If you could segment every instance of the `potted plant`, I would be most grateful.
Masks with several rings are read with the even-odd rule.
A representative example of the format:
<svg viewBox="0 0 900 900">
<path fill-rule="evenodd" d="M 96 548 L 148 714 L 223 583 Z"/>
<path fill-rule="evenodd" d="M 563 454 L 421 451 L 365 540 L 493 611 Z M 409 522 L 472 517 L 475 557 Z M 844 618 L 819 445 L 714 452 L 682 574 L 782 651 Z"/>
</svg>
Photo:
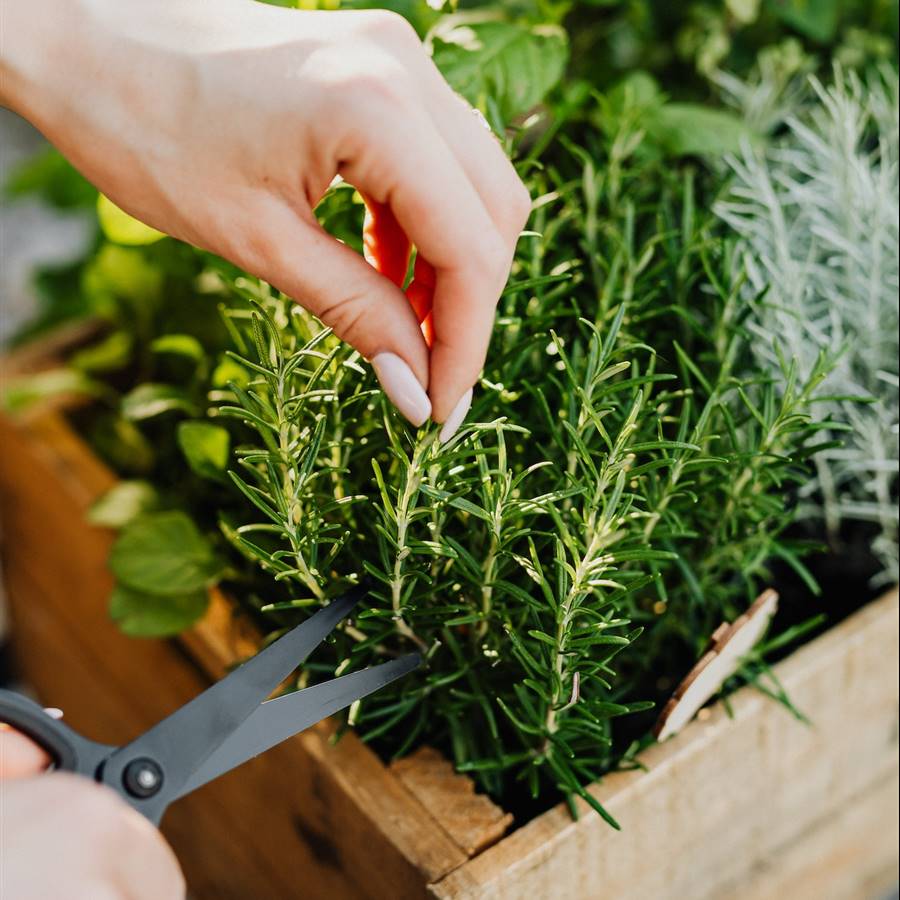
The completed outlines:
<svg viewBox="0 0 900 900">
<path fill-rule="evenodd" d="M 291 896 L 302 871 L 306 893 L 346 896 L 720 896 L 740 882 L 756 897 L 788 891 L 856 828 L 855 856 L 831 877 L 849 886 L 882 879 L 896 857 L 883 823 L 891 811 L 884 780 L 896 777 L 896 741 L 889 739 L 897 690 L 884 675 L 896 661 L 896 593 L 860 611 L 779 663 L 787 648 L 822 631 L 815 577 L 801 558 L 830 533 L 799 522 L 825 497 L 831 536 L 862 547 L 874 519 L 882 535 L 873 548 L 846 556 L 871 569 L 854 581 L 848 611 L 872 596 L 866 576 L 896 581 L 896 481 L 888 445 L 862 480 L 842 438 L 866 391 L 880 397 L 865 433 L 888 435 L 896 415 L 896 364 L 842 356 L 831 332 L 807 357 L 801 322 L 831 298 L 832 282 L 815 257 L 843 253 L 858 267 L 856 244 L 819 247 L 809 238 L 845 221 L 847 197 L 823 205 L 805 153 L 833 175 L 845 164 L 882 200 L 857 238 L 879 248 L 877 278 L 842 281 L 841 328 L 872 339 L 858 310 L 873 299 L 896 318 L 896 231 L 887 226 L 896 202 L 896 73 L 834 75 L 827 87 L 805 80 L 807 61 L 790 47 L 763 55 L 756 77 L 719 81 L 745 114 L 669 100 L 644 71 L 613 80 L 578 58 L 546 107 L 519 121 L 561 78 L 567 43 L 558 24 L 438 18 L 428 38 L 443 70 L 501 129 L 518 124 L 513 146 L 532 190 L 535 209 L 500 306 L 494 344 L 468 425 L 444 446 L 429 427 L 414 433 L 386 405 L 362 361 L 293 303 L 222 262 L 153 234 L 99 199 L 103 237 L 79 273 L 82 294 L 107 315 L 100 336 L 75 349 L 10 364 L 44 371 L 9 383 L 8 404 L 26 411 L 4 419 L 3 491 L 8 573 L 26 671 L 81 726 L 118 740 L 197 691 L 203 678 L 172 643 L 123 637 L 177 635 L 194 663 L 214 677 L 351 583 L 369 578 L 372 604 L 300 671 L 292 688 L 415 646 L 427 657 L 423 673 L 351 710 L 348 721 L 319 727 L 175 807 L 166 823 L 196 894 Z M 771 581 L 783 592 L 782 610 L 763 644 L 743 650 L 721 688 L 730 698 L 671 742 L 655 743 L 650 731 L 661 707 L 707 649 L 724 656 L 721 623 L 737 620 Z M 362 204 L 349 187 L 336 187 L 318 209 L 325 226 L 357 246 Z M 857 128 L 844 159 L 814 155 L 850 123 Z M 26 401 L 61 388 L 93 402 L 30 407 Z M 638 834 L 660 848 L 662 861 L 648 867 Z M 772 299 L 785 284 L 779 264 L 801 288 Z M 786 221 L 797 246 L 769 234 Z M 599 95 L 582 87 L 588 75 L 605 88 Z M 798 122 L 780 135 L 787 109 Z"/>
</svg>

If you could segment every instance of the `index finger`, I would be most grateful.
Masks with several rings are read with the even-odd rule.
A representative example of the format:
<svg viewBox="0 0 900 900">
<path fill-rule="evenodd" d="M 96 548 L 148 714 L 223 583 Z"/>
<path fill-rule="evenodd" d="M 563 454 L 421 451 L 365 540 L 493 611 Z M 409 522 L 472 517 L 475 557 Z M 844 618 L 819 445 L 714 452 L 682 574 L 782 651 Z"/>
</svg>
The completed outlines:
<svg viewBox="0 0 900 900">
<path fill-rule="evenodd" d="M 403 230 L 417 247 L 418 254 L 434 269 L 433 321 L 434 331 L 430 362 L 429 392 L 434 420 L 444 422 L 477 379 L 483 366 L 493 324 L 496 303 L 504 286 L 514 248 L 502 237 L 483 204 L 481 198 L 429 116 L 413 109 L 391 127 L 368 132 L 377 135 L 377 147 L 370 145 L 368 153 L 378 152 L 375 159 L 364 159 L 347 167 L 346 178 L 366 195 L 381 203 L 388 203 Z"/>
<path fill-rule="evenodd" d="M 50 763 L 50 758 L 40 746 L 24 735 L 5 724 L 0 722 L 0 778 L 20 778 L 32 776 L 38 774 L 46 769 Z"/>
</svg>

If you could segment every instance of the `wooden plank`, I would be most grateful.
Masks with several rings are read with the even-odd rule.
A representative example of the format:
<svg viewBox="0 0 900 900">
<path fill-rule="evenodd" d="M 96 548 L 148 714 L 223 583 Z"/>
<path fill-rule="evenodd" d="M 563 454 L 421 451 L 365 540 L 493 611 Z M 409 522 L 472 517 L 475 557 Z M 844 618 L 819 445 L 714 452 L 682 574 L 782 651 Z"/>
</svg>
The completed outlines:
<svg viewBox="0 0 900 900">
<path fill-rule="evenodd" d="M 445 798 L 444 807 L 435 810 L 426 799 L 424 803 L 403 779 L 397 778 L 351 731 L 334 744 L 335 726 L 329 721 L 301 734 L 294 741 L 308 757 L 307 763 L 297 775 L 298 789 L 307 799 L 299 826 L 311 844 L 320 847 L 328 857 L 341 859 L 342 865 L 378 896 L 420 896 L 425 885 L 462 864 L 474 851 L 446 826 L 446 818 L 481 823 L 475 843 L 490 841 L 484 804 L 491 806 L 493 820 L 509 821 L 488 799 L 475 794 L 471 780 L 457 775 L 469 787 Z M 222 677 L 229 665 L 253 653 L 261 637 L 223 594 L 213 591 L 207 616 L 193 629 L 180 638 L 213 679 Z M 385 866 L 379 858 L 375 874 L 367 870 L 373 865 L 373 847 L 379 847 L 379 838 L 399 851 L 404 861 L 413 867 L 417 878 L 404 889 L 397 879 L 397 866 Z M 322 827 L 327 821 L 342 838 L 338 843 Z"/>
<path fill-rule="evenodd" d="M 898 642 L 898 598 L 895 590 L 796 652 L 776 667 L 779 679 L 797 705 L 814 720 L 812 728 L 799 723 L 780 706 L 748 687 L 732 697 L 733 720 L 720 704 L 672 740 L 649 749 L 643 759 L 649 770 L 614 774 L 591 790 L 623 824 L 618 834 L 585 809 L 575 823 L 562 804 L 534 820 L 431 887 L 433 898 L 552 898 L 556 900 L 596 898 L 675 900 L 732 897 L 735 886 L 742 886 L 742 897 L 771 898 L 764 885 L 777 883 L 781 875 L 761 877 L 780 855 L 795 874 L 794 885 L 813 875 L 823 858 L 836 858 L 854 838 L 852 828 L 892 831 L 897 821 L 881 821 L 886 812 L 876 795 L 889 787 L 897 772 Z M 876 870 L 889 871 L 896 866 L 897 841 L 869 843 L 860 859 L 846 858 L 840 867 L 851 897 L 854 887 Z M 876 799 L 856 812 L 865 822 L 845 818 L 845 828 L 835 824 L 846 809 L 870 794 Z M 790 849 L 818 829 L 818 836 L 791 856 Z"/>
<path fill-rule="evenodd" d="M 886 900 L 900 879 L 897 860 L 900 780 L 896 771 L 885 782 L 870 786 L 868 790 L 853 797 L 852 801 L 758 863 L 747 879 L 724 886 L 720 895 L 736 900 L 770 900 L 775 897 L 793 900 Z"/>
<path fill-rule="evenodd" d="M 202 689 L 204 681 L 173 644 L 158 641 L 134 642 L 119 634 L 106 615 L 105 599 L 109 586 L 102 534 L 92 534 L 72 512 L 72 499 L 60 487 L 57 468 L 41 455 L 22 452 L 19 435 L 0 426 L 0 493 L 5 534 L 4 566 L 19 668 L 41 696 L 63 709 L 70 724 L 96 739 L 125 742 Z M 164 830 L 184 861 L 186 873 L 199 896 L 239 897 L 261 886 L 268 891 L 285 891 L 278 875 L 253 856 L 253 845 L 240 846 L 212 805 L 188 798 L 167 816 Z M 208 867 L 203 857 L 210 852 L 218 856 L 237 854 L 233 869 Z M 218 798 L 227 803 L 226 793 L 239 800 L 226 786 Z"/>
</svg>

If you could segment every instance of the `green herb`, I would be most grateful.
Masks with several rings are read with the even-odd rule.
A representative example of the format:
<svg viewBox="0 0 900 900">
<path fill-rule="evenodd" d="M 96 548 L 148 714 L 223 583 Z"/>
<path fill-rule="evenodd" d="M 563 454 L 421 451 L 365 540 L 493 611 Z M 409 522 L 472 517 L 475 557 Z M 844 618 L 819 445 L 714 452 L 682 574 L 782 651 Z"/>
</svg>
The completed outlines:
<svg viewBox="0 0 900 900">
<path fill-rule="evenodd" d="M 109 611 L 130 635 L 174 634 L 203 615 L 207 587 L 219 581 L 274 636 L 363 578 L 370 584 L 370 602 L 301 673 L 301 684 L 415 648 L 426 655 L 426 668 L 355 707 L 348 722 L 389 757 L 432 742 L 506 804 L 580 795 L 613 825 L 586 787 L 611 769 L 632 766 L 649 728 L 645 712 L 690 669 L 716 625 L 744 611 L 776 565 L 790 567 L 813 588 L 801 557 L 810 545 L 793 537 L 794 497 L 812 484 L 816 451 L 832 449 L 841 426 L 819 410 L 835 347 L 798 362 L 772 331 L 762 352 L 755 315 L 776 288 L 754 268 L 754 257 L 711 210 L 729 176 L 719 161 L 724 153 L 755 152 L 794 101 L 791 78 L 813 65 L 798 39 L 772 47 L 793 28 L 806 42 L 826 40 L 866 62 L 885 53 L 879 41 L 845 33 L 845 25 L 881 28 L 877 3 L 850 11 L 824 0 L 814 10 L 751 2 L 651 4 L 539 3 L 444 16 L 420 3 L 409 11 L 450 81 L 502 131 L 534 198 L 534 212 L 500 303 L 491 352 L 467 425 L 444 447 L 432 427 L 412 431 L 385 401 L 367 365 L 302 309 L 228 264 L 138 228 L 100 199 L 104 238 L 80 270 L 82 296 L 76 301 L 59 291 L 57 311 L 89 311 L 106 324 L 99 340 L 73 357 L 63 387 L 89 385 L 101 402 L 78 423 L 116 469 L 147 479 L 122 483 L 91 512 L 94 522 L 122 528 L 110 561 L 119 582 Z M 359 250 L 362 206 L 352 189 L 331 189 L 316 211 L 329 232 Z M 21 181 L 62 198 L 57 168 L 45 161 Z M 760 655 L 740 675 L 788 703 Z M 748 97 L 741 117 L 709 102 L 711 89 Z M 762 45 L 759 74 L 749 81 L 719 72 L 719 65 L 746 76 Z M 800 634 L 791 629 L 773 634 L 770 649 Z"/>
<path fill-rule="evenodd" d="M 808 456 L 824 423 L 813 423 L 809 410 L 830 362 L 824 356 L 802 382 L 786 363 L 783 390 L 754 368 L 740 300 L 745 280 L 720 226 L 700 210 L 692 171 L 679 175 L 641 155 L 626 113 L 621 128 L 555 155 L 536 177 L 535 237 L 523 240 L 470 423 L 445 447 L 428 428 L 414 434 L 385 403 L 366 368 L 311 317 L 264 286 L 242 280 L 230 317 L 244 350 L 234 359 L 251 380 L 233 387 L 218 415 L 238 420 L 243 430 L 232 479 L 254 514 L 222 528 L 237 549 L 272 577 L 263 609 L 280 624 L 365 577 L 371 580 L 371 602 L 305 679 L 415 648 L 426 654 L 427 670 L 357 706 L 352 721 L 363 736 L 396 754 L 423 740 L 441 743 L 494 794 L 503 795 L 521 780 L 535 797 L 551 788 L 592 801 L 585 788 L 621 759 L 614 719 L 648 708 L 645 692 L 661 659 L 694 657 L 718 622 L 743 610 L 766 580 L 769 559 L 793 557 L 784 492 L 809 478 Z"/>
</svg>

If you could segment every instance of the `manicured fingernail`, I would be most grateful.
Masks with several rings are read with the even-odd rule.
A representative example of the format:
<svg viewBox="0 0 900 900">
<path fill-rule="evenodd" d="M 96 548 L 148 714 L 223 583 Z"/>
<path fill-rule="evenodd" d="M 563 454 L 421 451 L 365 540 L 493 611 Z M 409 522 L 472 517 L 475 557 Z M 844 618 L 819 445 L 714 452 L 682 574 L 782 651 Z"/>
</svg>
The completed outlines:
<svg viewBox="0 0 900 900">
<path fill-rule="evenodd" d="M 440 431 L 439 438 L 442 443 L 448 442 L 456 433 L 466 416 L 471 406 L 473 395 L 473 389 L 469 388 L 462 396 L 447 418 Z"/>
<path fill-rule="evenodd" d="M 419 427 L 427 420 L 431 413 L 431 403 L 424 389 L 407 364 L 399 357 L 393 353 L 383 352 L 372 358 L 371 363 L 385 393 L 400 413 L 410 421 L 414 426 Z"/>
</svg>

